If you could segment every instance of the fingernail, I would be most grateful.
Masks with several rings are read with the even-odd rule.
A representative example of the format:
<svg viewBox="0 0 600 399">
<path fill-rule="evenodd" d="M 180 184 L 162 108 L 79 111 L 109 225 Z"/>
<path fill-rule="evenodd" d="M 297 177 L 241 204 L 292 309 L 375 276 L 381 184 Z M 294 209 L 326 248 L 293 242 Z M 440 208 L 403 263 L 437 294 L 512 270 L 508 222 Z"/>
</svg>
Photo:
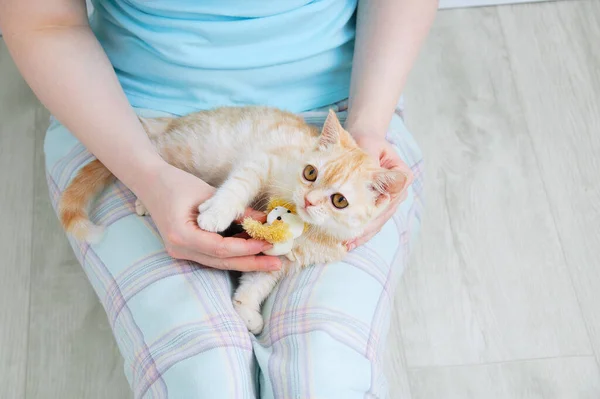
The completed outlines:
<svg viewBox="0 0 600 399">
<path fill-rule="evenodd" d="M 262 247 L 262 251 L 265 251 L 270 249 L 274 246 L 273 245 L 269 243 L 265 243 Z"/>
<path fill-rule="evenodd" d="M 351 250 L 355 249 L 356 245 L 354 244 L 347 244 L 346 246 L 348 251 L 353 251 Z"/>
<path fill-rule="evenodd" d="M 280 270 L 281 266 L 282 265 L 278 262 L 276 263 L 274 263 L 267 266 L 267 270 L 271 271 L 275 271 Z"/>
</svg>

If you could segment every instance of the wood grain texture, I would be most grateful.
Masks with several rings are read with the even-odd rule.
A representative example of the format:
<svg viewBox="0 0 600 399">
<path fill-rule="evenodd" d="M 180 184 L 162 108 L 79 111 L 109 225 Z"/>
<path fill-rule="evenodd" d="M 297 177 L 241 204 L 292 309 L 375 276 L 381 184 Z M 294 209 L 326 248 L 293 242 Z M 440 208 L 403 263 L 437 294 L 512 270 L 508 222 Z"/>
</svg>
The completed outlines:
<svg viewBox="0 0 600 399">
<path fill-rule="evenodd" d="M 496 8 L 443 11 L 439 14 L 426 48 L 412 75 L 407 98 L 409 128 L 417 132 L 426 157 L 426 196 L 428 200 L 424 226 L 414 262 L 405 275 L 400 302 L 400 323 L 408 367 L 459 365 L 557 356 L 590 355 L 592 351 L 583 320 L 571 282 L 527 129 L 527 125 L 513 80 Z"/>
<path fill-rule="evenodd" d="M 49 115 L 20 77 L 8 54 L 4 43 L 0 40 L 0 207 L 3 222 L 0 226 L 0 252 L 2 256 L 0 271 L 0 303 L 4 307 L 0 314 L 0 398 L 13 399 L 23 398 L 32 399 L 82 399 L 128 398 L 132 396 L 123 373 L 123 363 L 115 344 L 104 312 L 84 273 L 73 255 L 51 207 L 45 177 L 43 151 L 43 139 Z"/>
<path fill-rule="evenodd" d="M 43 148 L 43 141 L 48 122 L 48 113 L 44 110 L 44 116 L 36 123 L 34 170 L 34 220 L 32 232 L 32 247 L 30 324 L 26 399 L 48 399 L 52 398 L 73 399 L 84 399 L 128 398 L 132 395 L 123 372 L 123 361 L 111 332 L 104 310 L 73 253 L 51 207 L 45 175 Z"/>
<path fill-rule="evenodd" d="M 27 350 L 27 334 L 29 322 L 29 300 L 33 182 L 33 164 L 34 124 L 36 109 L 30 105 L 35 102 L 35 97 L 23 80 L 19 76 L 13 63 L 9 56 L 4 42 L 0 40 L 0 147 L 0 212 L 1 216 L 0 231 L 0 303 L 2 307 L 0 314 L 0 398 L 22 398 L 25 383 Z"/>
<path fill-rule="evenodd" d="M 399 307 L 401 298 L 397 295 L 397 300 L 392 313 L 391 318 L 390 329 L 388 339 L 388 349 L 384 361 L 384 365 L 389 387 L 389 398 L 396 399 L 411 399 L 410 385 L 408 377 L 408 371 L 406 363 L 405 354 L 400 326 Z"/>
<path fill-rule="evenodd" d="M 410 373 L 414 399 L 597 399 L 600 395 L 600 381 L 598 369 L 593 356 L 523 361 L 487 365 L 431 368 L 414 370 Z"/>
<path fill-rule="evenodd" d="M 551 212 L 558 228 L 558 233 L 590 334 L 597 358 L 600 358 L 600 1 L 594 0 L 572 3 L 560 3 L 518 7 L 518 13 L 510 9 L 498 9 L 509 50 L 510 67 L 520 94 L 520 103 L 526 119 L 536 158 L 551 206 Z M 538 22 L 532 24 L 532 17 Z"/>
</svg>

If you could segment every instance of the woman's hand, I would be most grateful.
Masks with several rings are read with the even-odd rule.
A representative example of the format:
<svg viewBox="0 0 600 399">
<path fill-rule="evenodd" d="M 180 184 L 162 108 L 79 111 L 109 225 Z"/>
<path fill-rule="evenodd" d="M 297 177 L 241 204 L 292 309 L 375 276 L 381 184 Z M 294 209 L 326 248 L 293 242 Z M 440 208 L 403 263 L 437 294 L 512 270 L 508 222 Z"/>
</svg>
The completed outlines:
<svg viewBox="0 0 600 399">
<path fill-rule="evenodd" d="M 280 260 L 276 257 L 256 255 L 272 246 L 268 243 L 251 239 L 229 237 L 225 238 L 218 234 L 204 231 L 199 228 L 196 221 L 198 205 L 207 199 L 214 193 L 215 189 L 196 177 L 171 165 L 164 163 L 145 178 L 143 183 L 136 184 L 136 189 L 141 201 L 150 213 L 163 239 L 168 253 L 175 258 L 195 261 L 203 265 L 226 270 L 253 271 L 267 271 L 278 270 L 281 266 Z M 248 210 L 247 216 L 258 218 L 265 215 L 256 211 Z"/>
<path fill-rule="evenodd" d="M 397 169 L 406 171 L 407 176 L 411 176 L 410 168 L 404 163 L 390 143 L 384 138 L 377 135 L 365 134 L 363 135 L 353 135 L 355 140 L 360 147 L 374 158 L 378 160 L 381 166 L 388 169 Z M 353 240 L 346 243 L 346 246 L 349 251 L 367 242 L 376 234 L 380 231 L 383 226 L 395 213 L 399 204 L 408 196 L 405 190 L 393 198 L 385 210 L 374 220 L 368 226 L 362 236 L 358 237 Z"/>
</svg>

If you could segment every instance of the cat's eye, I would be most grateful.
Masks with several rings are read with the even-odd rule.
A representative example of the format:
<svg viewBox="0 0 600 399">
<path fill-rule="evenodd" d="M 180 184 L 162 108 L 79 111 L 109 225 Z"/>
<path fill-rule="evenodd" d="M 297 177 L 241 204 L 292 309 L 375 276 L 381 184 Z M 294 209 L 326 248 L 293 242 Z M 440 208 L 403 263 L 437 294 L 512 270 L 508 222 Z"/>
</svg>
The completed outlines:
<svg viewBox="0 0 600 399">
<path fill-rule="evenodd" d="M 340 209 L 346 208 L 349 204 L 347 200 L 342 194 L 338 193 L 331 195 L 332 204 L 337 208 Z"/>
<path fill-rule="evenodd" d="M 317 178 L 318 173 L 317 169 L 313 166 L 312 165 L 308 165 L 304 168 L 303 173 L 303 178 L 310 182 L 314 182 Z"/>
</svg>

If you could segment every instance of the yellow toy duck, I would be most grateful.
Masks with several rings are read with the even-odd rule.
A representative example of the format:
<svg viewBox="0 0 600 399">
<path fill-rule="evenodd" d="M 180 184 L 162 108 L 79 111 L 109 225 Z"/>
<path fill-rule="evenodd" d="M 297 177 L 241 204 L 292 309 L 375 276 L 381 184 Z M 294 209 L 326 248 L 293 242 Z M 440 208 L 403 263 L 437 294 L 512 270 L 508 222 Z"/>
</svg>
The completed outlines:
<svg viewBox="0 0 600 399">
<path fill-rule="evenodd" d="M 296 213 L 295 205 L 278 198 L 271 199 L 267 208 L 267 220 L 265 224 L 250 218 L 243 219 L 242 228 L 247 232 L 249 236 L 255 239 L 265 240 L 274 246 L 270 249 L 262 253 L 273 256 L 281 256 L 285 255 L 291 261 L 296 260 L 292 252 L 294 240 L 304 233 L 305 224 Z"/>
</svg>

